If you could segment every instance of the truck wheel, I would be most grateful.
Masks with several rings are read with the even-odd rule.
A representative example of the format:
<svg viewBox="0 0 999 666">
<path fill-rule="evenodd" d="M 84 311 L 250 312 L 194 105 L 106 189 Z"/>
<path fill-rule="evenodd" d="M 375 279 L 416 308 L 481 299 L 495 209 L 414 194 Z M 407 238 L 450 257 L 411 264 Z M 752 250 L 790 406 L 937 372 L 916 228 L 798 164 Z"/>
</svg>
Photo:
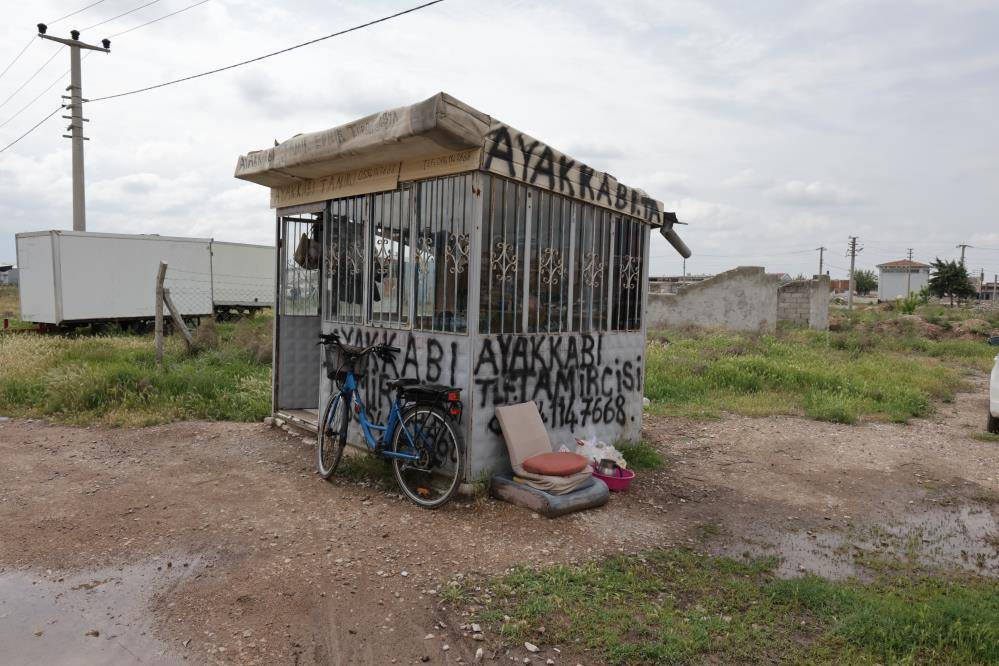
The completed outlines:
<svg viewBox="0 0 999 666">
<path fill-rule="evenodd" d="M 987 422 L 987 432 L 995 434 L 999 434 L 999 418 L 996 417 L 989 414 Z"/>
</svg>

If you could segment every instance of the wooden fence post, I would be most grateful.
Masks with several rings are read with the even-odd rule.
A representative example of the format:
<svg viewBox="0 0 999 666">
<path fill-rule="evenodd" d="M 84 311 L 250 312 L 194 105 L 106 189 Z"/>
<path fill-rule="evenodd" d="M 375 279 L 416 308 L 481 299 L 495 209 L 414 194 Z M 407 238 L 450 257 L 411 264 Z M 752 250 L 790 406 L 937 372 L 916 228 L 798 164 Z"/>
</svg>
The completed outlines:
<svg viewBox="0 0 999 666">
<path fill-rule="evenodd" d="M 164 343 L 163 338 L 163 332 L 164 281 L 168 263 L 160 261 L 159 267 L 156 279 L 155 290 L 155 333 L 156 361 L 158 365 L 162 366 L 163 360 Z"/>
<path fill-rule="evenodd" d="M 169 289 L 163 289 L 163 299 L 170 312 L 174 327 L 181 333 L 185 343 L 187 351 L 190 352 L 193 346 L 193 340 L 191 334 L 183 320 L 180 312 L 172 300 Z"/>
</svg>

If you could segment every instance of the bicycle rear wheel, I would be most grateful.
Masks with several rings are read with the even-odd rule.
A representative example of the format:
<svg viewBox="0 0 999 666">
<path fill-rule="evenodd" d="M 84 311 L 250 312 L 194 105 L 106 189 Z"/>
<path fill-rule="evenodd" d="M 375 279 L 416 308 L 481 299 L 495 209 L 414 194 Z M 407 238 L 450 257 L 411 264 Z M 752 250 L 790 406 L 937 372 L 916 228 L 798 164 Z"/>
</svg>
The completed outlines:
<svg viewBox="0 0 999 666">
<path fill-rule="evenodd" d="M 419 460 L 392 458 L 393 470 L 397 481 L 404 494 L 413 502 L 422 507 L 432 509 L 437 508 L 448 502 L 457 490 L 461 480 L 463 464 L 463 446 L 460 435 L 444 412 L 434 406 L 418 404 L 406 409 L 393 436 L 392 448 L 393 452 L 417 455 Z"/>
<path fill-rule="evenodd" d="M 329 479 L 336 469 L 342 457 L 346 443 L 347 429 L 350 419 L 350 401 L 341 393 L 335 392 L 330 397 L 324 410 L 320 424 L 317 442 L 317 471 L 325 479 Z"/>
</svg>

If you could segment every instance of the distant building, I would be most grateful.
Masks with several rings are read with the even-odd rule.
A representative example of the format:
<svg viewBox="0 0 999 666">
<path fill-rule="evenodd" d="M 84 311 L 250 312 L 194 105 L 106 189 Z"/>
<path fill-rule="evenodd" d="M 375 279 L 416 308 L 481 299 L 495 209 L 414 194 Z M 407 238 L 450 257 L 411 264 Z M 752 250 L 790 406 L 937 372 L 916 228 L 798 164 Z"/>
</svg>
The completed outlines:
<svg viewBox="0 0 999 666">
<path fill-rule="evenodd" d="M 849 279 L 836 279 L 834 280 L 830 280 L 830 292 L 840 294 L 843 293 L 847 293 L 849 289 Z"/>
<path fill-rule="evenodd" d="M 977 287 L 978 295 L 978 299 L 982 301 L 999 302 L 999 283 L 992 281 L 994 282 L 983 282 Z"/>
<path fill-rule="evenodd" d="M 927 264 L 906 259 L 893 261 L 879 264 L 878 301 L 893 301 L 900 297 L 904 298 L 911 293 L 917 293 L 924 287 L 928 285 L 931 267 Z"/>
<path fill-rule="evenodd" d="M 18 269 L 10 264 L 0 264 L 0 285 L 18 285 Z"/>
</svg>

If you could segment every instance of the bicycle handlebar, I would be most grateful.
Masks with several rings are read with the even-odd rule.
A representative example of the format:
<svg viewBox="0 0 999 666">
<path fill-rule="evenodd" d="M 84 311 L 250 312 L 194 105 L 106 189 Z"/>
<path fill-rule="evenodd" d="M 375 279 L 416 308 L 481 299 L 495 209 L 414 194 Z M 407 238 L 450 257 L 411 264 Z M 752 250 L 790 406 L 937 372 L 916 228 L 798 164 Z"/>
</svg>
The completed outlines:
<svg viewBox="0 0 999 666">
<path fill-rule="evenodd" d="M 400 348 L 388 345 L 383 343 L 380 343 L 363 348 L 358 348 L 356 352 L 352 349 L 350 351 L 358 356 L 362 356 L 374 352 L 381 354 L 383 353 L 394 354 L 400 352 Z M 332 344 L 340 348 L 342 351 L 346 351 L 345 346 L 340 340 L 339 336 L 336 332 L 325 334 L 319 333 L 319 345 L 325 345 Z"/>
</svg>

